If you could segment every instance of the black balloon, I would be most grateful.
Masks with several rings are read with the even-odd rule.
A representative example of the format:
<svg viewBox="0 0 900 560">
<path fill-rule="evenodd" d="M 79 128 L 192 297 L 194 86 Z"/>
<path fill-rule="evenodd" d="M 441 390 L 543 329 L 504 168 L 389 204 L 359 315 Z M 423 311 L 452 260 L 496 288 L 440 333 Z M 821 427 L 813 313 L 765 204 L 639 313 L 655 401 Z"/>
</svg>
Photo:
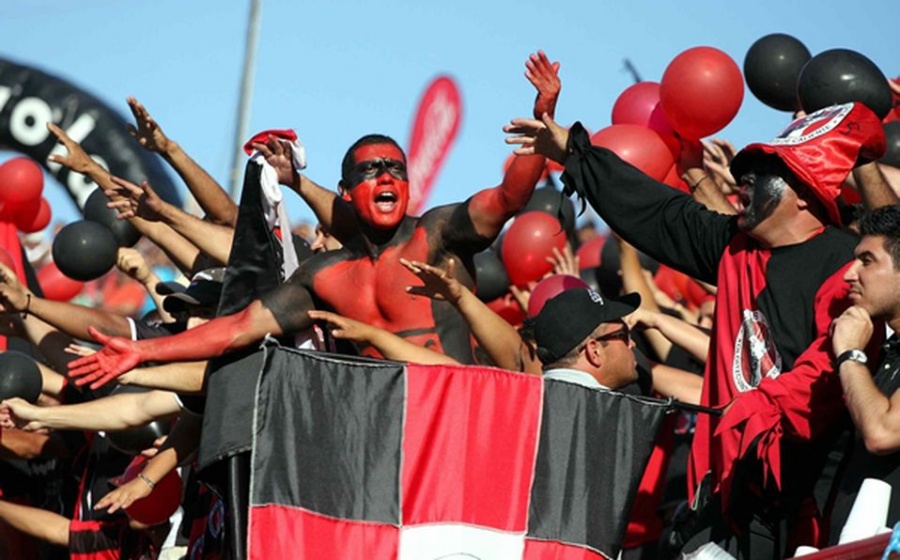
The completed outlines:
<svg viewBox="0 0 900 560">
<path fill-rule="evenodd" d="M 52 248 L 53 261 L 62 273 L 73 279 L 81 281 L 88 281 L 98 278 L 110 270 L 116 261 L 118 247 L 112 232 L 104 226 L 92 221 L 84 220 L 70 223 L 59 232 L 54 240 Z"/>
<path fill-rule="evenodd" d="M 575 226 L 575 213 L 574 206 L 571 200 L 566 197 L 550 183 L 535 189 L 528 203 L 520 210 L 520 214 L 531 211 L 542 211 L 548 213 L 559 220 L 563 225 L 565 231 L 570 238 Z M 560 208 L 562 217 L 560 220 Z"/>
<path fill-rule="evenodd" d="M 474 260 L 476 272 L 476 278 L 477 294 L 480 299 L 485 302 L 492 301 L 504 295 L 509 288 L 510 282 L 508 276 L 501 260 L 494 251 L 489 249 L 474 255 Z"/>
<path fill-rule="evenodd" d="M 811 57 L 811 53 L 803 43 L 789 35 L 777 33 L 764 36 L 759 39 L 750 47 L 745 58 L 743 67 L 745 80 L 752 93 L 763 103 L 778 110 L 795 112 L 800 106 L 797 97 L 797 81 L 801 70 Z"/>
<path fill-rule="evenodd" d="M 106 432 L 107 439 L 114 448 L 126 454 L 135 455 L 153 446 L 154 441 L 160 437 L 169 433 L 171 424 L 167 421 L 156 420 L 145 425 L 124 430 Z M 126 393 L 145 393 L 151 390 L 143 387 L 119 386 L 111 392 L 111 396 Z"/>
<path fill-rule="evenodd" d="M 821 53 L 810 59 L 801 71 L 798 80 L 797 93 L 802 108 L 807 114 L 831 105 L 857 101 L 866 105 L 882 120 L 892 108 L 892 94 L 884 74 L 872 61 L 862 54 L 846 49 L 832 49 Z"/>
<path fill-rule="evenodd" d="M 113 234 L 119 247 L 133 247 L 142 235 L 126 220 L 116 218 L 117 212 L 113 209 L 107 207 L 108 198 L 99 188 L 94 190 L 85 202 L 83 213 L 85 219 L 98 223 L 108 228 Z"/>
<path fill-rule="evenodd" d="M 892 121 L 884 124 L 884 128 L 886 140 L 886 150 L 885 155 L 878 162 L 900 168 L 900 121 Z"/>
<path fill-rule="evenodd" d="M 7 351 L 0 354 L 0 400 L 15 397 L 21 398 L 31 403 L 35 403 L 39 398 L 42 388 L 42 379 L 40 371 L 34 360 L 24 353 L 13 351 Z"/>
</svg>

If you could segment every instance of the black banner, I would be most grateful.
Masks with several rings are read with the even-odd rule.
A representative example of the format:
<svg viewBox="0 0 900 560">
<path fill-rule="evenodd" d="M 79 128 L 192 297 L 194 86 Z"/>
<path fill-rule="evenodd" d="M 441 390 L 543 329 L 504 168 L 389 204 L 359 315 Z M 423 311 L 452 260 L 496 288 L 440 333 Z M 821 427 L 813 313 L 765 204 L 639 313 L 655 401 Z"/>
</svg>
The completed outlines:
<svg viewBox="0 0 900 560">
<path fill-rule="evenodd" d="M 54 122 L 85 149 L 88 154 L 113 174 L 138 184 L 146 179 L 164 200 L 181 207 L 181 198 L 174 184 L 155 155 L 143 149 L 127 132 L 125 119 L 101 100 L 70 83 L 30 67 L 0 59 L 0 148 L 21 152 L 42 165 L 64 186 L 80 209 L 95 186 L 91 180 L 58 164 L 48 163 L 47 158 L 54 153 L 67 153 L 45 126 L 49 122 Z"/>
</svg>

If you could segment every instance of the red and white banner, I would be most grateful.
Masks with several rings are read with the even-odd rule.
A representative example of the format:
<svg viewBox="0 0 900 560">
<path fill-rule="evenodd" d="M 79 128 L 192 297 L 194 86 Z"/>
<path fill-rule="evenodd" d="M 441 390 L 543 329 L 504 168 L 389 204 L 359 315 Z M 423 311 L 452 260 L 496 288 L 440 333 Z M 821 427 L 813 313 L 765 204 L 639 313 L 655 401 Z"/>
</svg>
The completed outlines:
<svg viewBox="0 0 900 560">
<path fill-rule="evenodd" d="M 448 76 L 439 76 L 433 80 L 426 90 L 419 104 L 412 129 L 408 151 L 408 163 L 410 194 L 409 214 L 416 215 L 420 213 L 429 196 L 437 175 L 459 130 L 462 112 L 462 103 L 459 89 L 453 79 Z"/>
</svg>

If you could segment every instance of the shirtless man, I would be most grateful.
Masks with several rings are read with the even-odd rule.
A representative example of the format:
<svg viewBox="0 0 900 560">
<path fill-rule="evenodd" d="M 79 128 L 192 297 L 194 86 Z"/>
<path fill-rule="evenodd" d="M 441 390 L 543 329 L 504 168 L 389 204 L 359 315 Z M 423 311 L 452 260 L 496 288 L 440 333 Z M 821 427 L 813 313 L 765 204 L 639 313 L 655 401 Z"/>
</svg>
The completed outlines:
<svg viewBox="0 0 900 560">
<path fill-rule="evenodd" d="M 500 186 L 482 190 L 464 202 L 435 208 L 418 217 L 406 216 L 409 192 L 405 153 L 394 140 L 382 135 L 368 135 L 352 144 L 342 163 L 341 198 L 350 204 L 360 232 L 346 241 L 343 248 L 309 258 L 286 283 L 238 313 L 218 318 L 188 334 L 137 343 L 92 332 L 93 336 L 106 346 L 102 351 L 71 363 L 70 373 L 81 384 L 102 385 L 145 360 L 168 361 L 208 358 L 255 343 L 268 334 L 276 336 L 298 332 L 312 325 L 307 312 L 313 308 L 324 309 L 380 327 L 415 343 L 446 354 L 464 363 L 473 362 L 468 326 L 449 303 L 414 297 L 405 291 L 413 276 L 400 264 L 400 258 L 439 266 L 451 258 L 464 265 L 459 275 L 466 286 L 473 287 L 473 255 L 489 246 L 506 221 L 527 203 L 546 163 L 542 156 L 519 157 L 509 168 Z M 541 51 L 528 59 L 526 75 L 538 91 L 533 114 L 553 113 L 559 93 L 558 63 L 551 63 Z M 359 348 L 363 355 L 381 356 L 373 347 Z M 289 175 L 279 172 L 281 182 L 293 182 Z"/>
</svg>

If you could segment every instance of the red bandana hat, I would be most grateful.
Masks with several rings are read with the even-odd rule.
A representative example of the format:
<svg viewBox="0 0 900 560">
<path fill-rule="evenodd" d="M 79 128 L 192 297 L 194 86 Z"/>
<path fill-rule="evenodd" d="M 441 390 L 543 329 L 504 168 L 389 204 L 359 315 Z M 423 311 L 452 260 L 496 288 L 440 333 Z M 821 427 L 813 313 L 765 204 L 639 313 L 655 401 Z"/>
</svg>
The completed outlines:
<svg viewBox="0 0 900 560">
<path fill-rule="evenodd" d="M 756 156 L 763 154 L 773 154 L 779 157 L 798 178 L 811 189 L 813 193 L 824 205 L 832 222 L 838 225 L 841 221 L 837 200 L 842 184 L 854 167 L 862 163 L 877 159 L 885 154 L 886 142 L 882 124 L 876 115 L 865 105 L 855 102 L 827 107 L 792 122 L 778 137 L 767 143 L 755 143 L 747 146 L 736 155 L 731 164 L 732 175 L 738 180 L 752 168 Z"/>
</svg>

